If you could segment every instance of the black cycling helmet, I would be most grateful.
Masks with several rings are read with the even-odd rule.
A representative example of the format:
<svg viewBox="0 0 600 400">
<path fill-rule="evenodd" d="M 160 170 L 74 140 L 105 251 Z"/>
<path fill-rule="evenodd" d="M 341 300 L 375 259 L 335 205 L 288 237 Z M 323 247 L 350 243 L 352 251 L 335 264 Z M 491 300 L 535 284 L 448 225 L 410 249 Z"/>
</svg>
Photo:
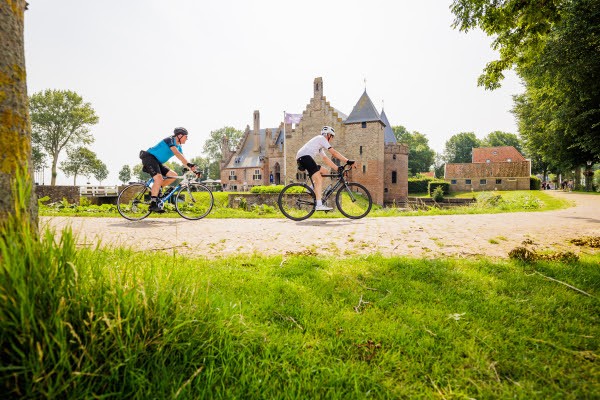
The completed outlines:
<svg viewBox="0 0 600 400">
<path fill-rule="evenodd" d="M 176 127 L 174 130 L 174 136 L 179 135 L 188 135 L 188 132 L 185 128 L 181 127 Z"/>
</svg>

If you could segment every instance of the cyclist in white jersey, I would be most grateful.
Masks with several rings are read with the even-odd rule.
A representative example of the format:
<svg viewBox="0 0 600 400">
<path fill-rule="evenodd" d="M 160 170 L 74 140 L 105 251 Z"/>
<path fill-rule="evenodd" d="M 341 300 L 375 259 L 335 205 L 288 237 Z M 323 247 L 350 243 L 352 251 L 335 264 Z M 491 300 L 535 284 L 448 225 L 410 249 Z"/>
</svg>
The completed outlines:
<svg viewBox="0 0 600 400">
<path fill-rule="evenodd" d="M 329 126 L 324 126 L 321 131 L 321 134 L 316 136 L 311 139 L 302 147 L 298 151 L 296 157 L 299 168 L 306 170 L 313 181 L 316 198 L 316 210 L 321 211 L 328 211 L 333 209 L 322 204 L 322 189 L 323 179 L 322 175 L 330 173 L 325 167 L 317 164 L 314 158 L 319 154 L 321 154 L 323 161 L 335 170 L 343 167 L 338 167 L 326 154 L 326 149 L 334 157 L 345 163 L 349 162 L 347 158 L 337 151 L 330 145 L 330 141 L 334 138 L 335 134 L 334 129 Z"/>
</svg>

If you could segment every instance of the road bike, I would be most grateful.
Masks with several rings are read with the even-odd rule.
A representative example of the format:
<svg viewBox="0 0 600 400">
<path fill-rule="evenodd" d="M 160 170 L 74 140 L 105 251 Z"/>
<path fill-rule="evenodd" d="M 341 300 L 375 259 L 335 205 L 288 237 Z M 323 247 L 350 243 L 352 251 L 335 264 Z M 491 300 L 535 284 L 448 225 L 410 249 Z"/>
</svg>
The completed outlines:
<svg viewBox="0 0 600 400">
<path fill-rule="evenodd" d="M 337 181 L 328 186 L 323 192 L 322 201 L 325 206 L 335 192 L 335 204 L 340 212 L 345 216 L 352 219 L 359 219 L 364 217 L 370 212 L 372 205 L 372 198 L 368 190 L 362 184 L 347 181 L 348 174 L 352 167 L 353 163 L 348 162 L 342 167 L 338 173 L 322 175 L 324 177 L 337 178 Z M 285 186 L 278 197 L 278 205 L 281 211 L 286 217 L 295 221 L 301 221 L 310 217 L 316 210 L 316 196 L 312 187 L 305 183 L 295 182 Z"/>
<path fill-rule="evenodd" d="M 182 217 L 189 220 L 198 220 L 203 218 L 209 214 L 214 204 L 214 198 L 210 189 L 203 184 L 196 181 L 200 174 L 184 169 L 183 175 L 172 177 L 165 176 L 164 179 L 182 179 L 177 185 L 168 187 L 167 191 L 158 198 L 158 205 L 166 211 L 172 211 L 173 209 Z M 146 183 L 134 183 L 126 187 L 119 193 L 117 201 L 117 208 L 119 213 L 125 218 L 129 220 L 136 221 L 146 218 L 151 212 L 149 208 L 151 196 L 151 188 L 154 181 L 151 177 Z"/>
</svg>

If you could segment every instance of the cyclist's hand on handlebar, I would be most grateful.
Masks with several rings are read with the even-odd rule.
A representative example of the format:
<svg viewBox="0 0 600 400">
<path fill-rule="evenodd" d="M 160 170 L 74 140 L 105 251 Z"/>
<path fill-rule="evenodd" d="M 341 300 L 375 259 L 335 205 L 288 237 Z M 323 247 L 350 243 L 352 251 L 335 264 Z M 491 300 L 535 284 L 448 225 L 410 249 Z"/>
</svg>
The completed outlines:
<svg viewBox="0 0 600 400">
<path fill-rule="evenodd" d="M 338 174 L 342 174 L 344 171 L 345 167 L 343 166 L 338 166 L 337 171 L 338 169 Z"/>
</svg>

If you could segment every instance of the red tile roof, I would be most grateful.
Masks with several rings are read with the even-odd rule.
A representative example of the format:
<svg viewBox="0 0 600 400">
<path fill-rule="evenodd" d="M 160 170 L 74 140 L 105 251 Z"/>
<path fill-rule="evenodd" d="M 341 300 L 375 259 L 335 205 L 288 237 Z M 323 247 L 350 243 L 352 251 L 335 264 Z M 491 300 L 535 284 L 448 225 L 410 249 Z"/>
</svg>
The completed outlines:
<svg viewBox="0 0 600 400">
<path fill-rule="evenodd" d="M 528 177 L 530 173 L 530 161 L 518 161 L 516 162 L 477 163 L 446 164 L 445 169 L 445 179 L 464 178 L 476 178 L 495 177 L 499 178 L 508 177 Z"/>
<path fill-rule="evenodd" d="M 501 162 L 508 162 L 509 160 L 513 162 L 520 161 L 526 161 L 522 154 L 513 146 L 502 146 L 498 147 L 489 147 L 473 148 L 472 155 L 472 163 Z"/>
</svg>

